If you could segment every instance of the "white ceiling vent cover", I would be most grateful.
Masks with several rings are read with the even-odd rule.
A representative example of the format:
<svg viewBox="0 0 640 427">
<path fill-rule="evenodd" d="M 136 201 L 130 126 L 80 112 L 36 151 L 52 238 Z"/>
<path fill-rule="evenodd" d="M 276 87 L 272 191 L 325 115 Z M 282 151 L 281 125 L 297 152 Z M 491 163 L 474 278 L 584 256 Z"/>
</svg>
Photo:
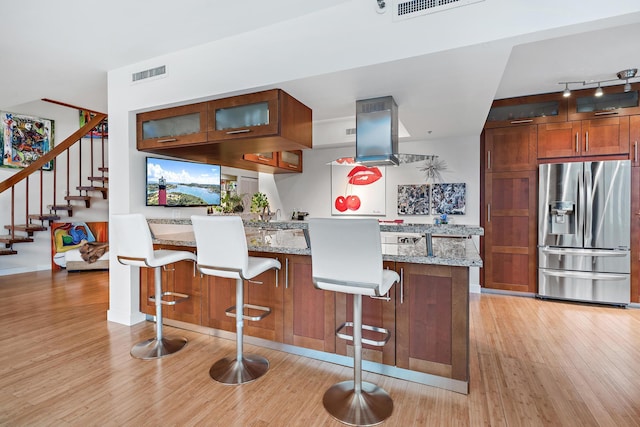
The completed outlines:
<svg viewBox="0 0 640 427">
<path fill-rule="evenodd" d="M 483 1 L 485 0 L 411 0 L 407 1 L 399 0 L 394 0 L 393 17 L 394 20 L 402 20 L 433 13 L 434 13 Z"/>
<path fill-rule="evenodd" d="M 133 83 L 137 82 L 141 80 L 162 76 L 166 74 L 166 66 L 164 65 L 158 67 L 138 72 L 132 74 L 132 81 Z"/>
</svg>

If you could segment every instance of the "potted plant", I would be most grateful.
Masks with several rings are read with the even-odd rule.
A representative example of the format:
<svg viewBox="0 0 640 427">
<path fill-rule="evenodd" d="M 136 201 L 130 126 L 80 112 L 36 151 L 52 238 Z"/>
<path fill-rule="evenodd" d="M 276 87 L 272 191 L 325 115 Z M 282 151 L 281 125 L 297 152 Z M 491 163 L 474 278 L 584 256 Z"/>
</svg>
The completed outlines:
<svg viewBox="0 0 640 427">
<path fill-rule="evenodd" d="M 269 203 L 266 194 L 260 192 L 253 194 L 251 201 L 251 212 L 258 214 L 260 220 L 267 221 L 270 219 L 270 215 Z"/>
<path fill-rule="evenodd" d="M 220 205 L 215 207 L 214 206 L 215 211 L 225 213 L 242 213 L 244 210 L 243 197 L 241 195 L 227 191 L 223 195 L 220 201 Z"/>
</svg>

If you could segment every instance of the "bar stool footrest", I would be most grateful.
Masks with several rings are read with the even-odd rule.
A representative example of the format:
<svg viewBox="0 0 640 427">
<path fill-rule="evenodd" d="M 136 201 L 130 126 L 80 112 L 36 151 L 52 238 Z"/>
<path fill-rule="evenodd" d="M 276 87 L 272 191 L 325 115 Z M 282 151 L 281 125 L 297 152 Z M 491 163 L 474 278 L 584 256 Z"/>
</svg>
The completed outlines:
<svg viewBox="0 0 640 427">
<path fill-rule="evenodd" d="M 264 313 L 257 316 L 241 315 L 244 320 L 254 321 L 258 321 L 263 319 L 271 313 L 271 307 L 260 306 L 251 304 L 244 304 L 243 308 L 251 309 L 263 312 Z M 226 317 L 227 316 L 235 318 L 237 316 L 236 311 L 236 306 L 231 306 L 225 310 Z"/>
<path fill-rule="evenodd" d="M 366 338 L 361 339 L 362 344 L 380 347 L 385 345 L 389 341 L 391 334 L 387 329 L 363 324 L 362 329 L 385 335 L 381 341 L 376 341 Z M 353 322 L 344 322 L 336 331 L 336 336 L 349 341 L 353 341 L 353 336 L 340 332 L 348 327 L 353 328 L 354 324 Z"/>
<path fill-rule="evenodd" d="M 161 294 L 161 299 L 160 303 L 164 305 L 174 305 L 178 303 L 183 302 L 190 298 L 190 296 L 186 294 L 174 292 L 166 291 Z M 177 299 L 169 300 L 163 300 L 162 298 L 167 296 L 175 297 Z M 153 295 L 148 297 L 148 300 L 155 303 L 156 298 Z"/>
</svg>

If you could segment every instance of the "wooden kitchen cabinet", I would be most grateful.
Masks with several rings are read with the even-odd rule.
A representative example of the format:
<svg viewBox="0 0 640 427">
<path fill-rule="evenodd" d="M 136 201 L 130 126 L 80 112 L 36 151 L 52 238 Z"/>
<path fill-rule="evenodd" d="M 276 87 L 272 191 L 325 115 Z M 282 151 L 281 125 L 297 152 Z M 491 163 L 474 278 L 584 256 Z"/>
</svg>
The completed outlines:
<svg viewBox="0 0 640 427">
<path fill-rule="evenodd" d="M 253 140 L 261 137 L 260 149 L 248 149 L 243 153 L 279 151 L 290 149 L 298 149 L 311 148 L 312 144 L 311 138 L 312 114 L 310 109 L 287 93 L 279 89 L 274 89 L 265 91 L 215 100 L 208 102 L 208 138 L 210 142 L 234 140 Z M 271 139 L 267 137 L 278 137 Z"/>
<path fill-rule="evenodd" d="M 597 119 L 538 125 L 538 159 L 597 156 L 608 155 L 629 155 L 629 117 L 609 117 Z"/>
<path fill-rule="evenodd" d="M 484 200 L 486 212 L 484 224 L 483 251 L 484 277 L 483 286 L 487 288 L 532 293 L 538 292 L 536 278 L 537 258 L 537 172 L 533 171 L 525 171 L 485 174 L 485 185 Z"/>
<path fill-rule="evenodd" d="M 190 295 L 188 299 L 173 305 L 163 305 L 163 317 L 188 323 L 201 324 L 201 313 L 202 295 L 198 274 L 195 268 L 195 263 L 191 261 L 182 261 L 162 267 L 162 290 Z M 147 299 L 155 293 L 154 284 L 155 272 L 153 268 L 140 268 L 140 280 L 141 284 L 140 303 L 142 312 L 151 315 L 155 315 L 155 303 Z M 156 249 L 185 250 L 185 247 L 178 247 L 162 245 L 157 245 Z M 171 297 L 165 297 L 166 301 Z"/>
<path fill-rule="evenodd" d="M 283 151 L 278 153 L 278 167 L 287 170 L 291 172 L 302 172 L 302 150 L 294 150 L 290 151 Z"/>
<path fill-rule="evenodd" d="M 264 153 L 254 153 L 244 154 L 243 159 L 252 162 L 266 165 L 276 167 L 278 166 L 278 152 L 266 152 Z"/>
<path fill-rule="evenodd" d="M 496 172 L 526 170 L 535 170 L 537 167 L 537 125 L 529 125 L 527 126 L 521 126 L 485 129 L 484 134 L 484 138 L 485 150 L 484 157 L 485 172 Z"/>
<path fill-rule="evenodd" d="M 396 292 L 394 288 L 401 284 L 395 283 L 388 294 L 383 297 L 375 298 L 362 296 L 362 324 L 387 329 L 390 333 L 389 341 L 383 346 L 374 346 L 363 344 L 362 359 L 395 366 L 396 335 L 395 330 Z M 336 312 L 336 328 L 348 321 L 353 322 L 353 295 L 337 292 L 335 296 Z M 352 356 L 354 355 L 352 342 L 336 337 L 336 354 Z M 378 341 L 385 337 L 381 334 L 363 330 L 362 337 Z M 395 269 L 395 262 L 384 262 L 384 268 Z M 344 333 L 352 335 L 353 328 L 347 328 Z"/>
<path fill-rule="evenodd" d="M 640 114 L 639 95 L 640 87 L 640 83 L 633 83 L 630 91 L 624 93 L 624 85 L 619 85 L 604 87 L 604 94 L 600 97 L 594 96 L 594 89 L 585 89 L 573 91 L 568 100 L 568 120 L 580 120 L 610 117 L 620 117 Z"/>
<path fill-rule="evenodd" d="M 260 321 L 244 320 L 244 335 L 253 336 L 279 342 L 283 341 L 283 291 L 279 272 L 275 270 L 269 270 L 244 283 L 244 303 L 254 305 L 270 307 L 272 312 Z M 236 280 L 207 275 L 202 275 L 202 284 L 205 294 L 204 300 L 206 304 L 203 308 L 203 325 L 213 328 L 232 332 L 236 332 L 236 317 L 226 316 L 226 310 L 236 304 Z M 245 315 L 257 316 L 262 313 L 251 309 L 245 309 Z M 256 254 L 250 252 L 250 256 L 265 256 Z"/>
<path fill-rule="evenodd" d="M 189 105 L 169 108 L 138 114 L 136 118 L 137 132 L 137 146 L 139 150 L 162 149 L 169 149 L 173 147 L 187 146 L 207 142 L 207 103 L 198 103 Z"/>
<path fill-rule="evenodd" d="M 284 255 L 284 279 L 285 283 L 284 294 L 284 343 L 331 353 L 335 352 L 336 342 L 335 331 L 336 327 L 335 316 L 335 293 L 316 289 L 313 284 L 312 279 L 311 256 Z"/>
<path fill-rule="evenodd" d="M 633 167 L 640 166 L 639 150 L 640 150 L 639 143 L 640 145 L 640 115 L 637 115 L 629 117 L 630 123 L 629 127 L 630 131 L 630 157 Z"/>
<path fill-rule="evenodd" d="M 396 263 L 396 270 L 402 274 L 402 283 L 395 285 L 396 303 L 396 366 L 404 368 L 467 382 L 469 375 L 468 368 L 469 310 L 468 269 L 464 267 L 441 266 L 435 265 Z"/>
<path fill-rule="evenodd" d="M 485 129 L 500 127 L 518 126 L 545 123 L 562 122 L 567 120 L 567 101 L 563 98 L 561 93 L 554 93 L 550 94 L 546 94 L 496 100 L 493 102 L 485 124 Z"/>
</svg>

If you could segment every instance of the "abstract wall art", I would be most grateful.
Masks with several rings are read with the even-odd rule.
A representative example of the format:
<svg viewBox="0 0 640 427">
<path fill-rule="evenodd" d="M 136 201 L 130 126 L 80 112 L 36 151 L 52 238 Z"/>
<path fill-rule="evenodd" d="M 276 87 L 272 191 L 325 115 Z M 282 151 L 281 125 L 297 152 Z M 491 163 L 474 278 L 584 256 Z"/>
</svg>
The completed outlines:
<svg viewBox="0 0 640 427">
<path fill-rule="evenodd" d="M 398 215 L 428 215 L 430 211 L 430 203 L 429 205 L 430 196 L 429 192 L 430 188 L 428 184 L 423 184 L 419 185 L 398 185 L 397 210 Z"/>
<path fill-rule="evenodd" d="M 3 151 L 2 156 L 2 166 L 23 168 L 28 166 L 36 160 L 50 151 L 53 146 L 54 134 L 54 121 L 47 119 L 7 112 L 0 112 L 0 136 Z M 43 166 L 43 170 L 51 170 L 53 166 L 53 160 Z"/>
<path fill-rule="evenodd" d="M 443 183 L 441 184 L 433 184 L 432 187 L 431 210 L 431 215 L 439 215 L 443 214 L 452 215 L 465 215 L 466 199 L 466 183 Z"/>
</svg>

